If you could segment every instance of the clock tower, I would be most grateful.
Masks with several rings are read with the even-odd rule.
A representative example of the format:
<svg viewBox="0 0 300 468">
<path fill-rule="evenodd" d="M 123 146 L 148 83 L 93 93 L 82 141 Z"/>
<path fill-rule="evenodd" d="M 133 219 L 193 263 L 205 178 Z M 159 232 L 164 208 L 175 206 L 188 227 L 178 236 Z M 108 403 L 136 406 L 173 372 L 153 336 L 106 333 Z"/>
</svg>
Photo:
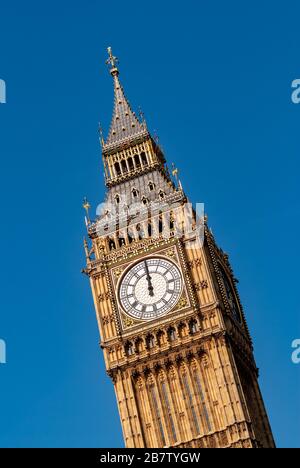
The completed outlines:
<svg viewBox="0 0 300 468">
<path fill-rule="evenodd" d="M 132 110 L 119 79 L 118 61 L 109 47 L 108 63 L 114 86 L 114 107 L 111 125 L 106 139 L 100 134 L 107 192 L 105 202 L 98 207 L 96 220 L 91 221 L 88 214 L 89 204 L 85 201 L 84 206 L 87 211 L 86 222 L 89 240 L 84 241 L 87 264 L 84 271 L 89 277 L 96 311 L 106 368 L 114 386 L 126 447 L 193 447 L 226 447 L 247 448 L 274 447 L 274 441 L 258 383 L 258 372 L 253 355 L 253 348 L 232 270 L 227 255 L 218 247 L 202 212 L 191 205 L 180 182 L 175 167 L 170 174 L 157 139 L 152 137 L 142 116 L 137 116 Z"/>
</svg>

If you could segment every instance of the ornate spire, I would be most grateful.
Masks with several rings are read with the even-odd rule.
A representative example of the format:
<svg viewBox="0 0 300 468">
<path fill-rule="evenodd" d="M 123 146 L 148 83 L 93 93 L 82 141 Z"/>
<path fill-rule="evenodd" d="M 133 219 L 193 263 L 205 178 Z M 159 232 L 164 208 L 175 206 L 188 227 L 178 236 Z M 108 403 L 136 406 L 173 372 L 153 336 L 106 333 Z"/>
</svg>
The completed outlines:
<svg viewBox="0 0 300 468">
<path fill-rule="evenodd" d="M 112 53 L 111 46 L 106 50 L 108 50 L 109 57 L 106 62 L 110 67 L 110 72 L 113 77 L 114 83 L 114 108 L 113 115 L 108 136 L 106 140 L 103 144 L 103 149 L 106 150 L 135 139 L 139 137 L 146 136 L 149 134 L 146 126 L 145 121 L 141 122 L 140 121 L 132 110 L 126 97 L 122 86 L 119 80 L 119 71 L 117 67 L 118 59 Z"/>
</svg>

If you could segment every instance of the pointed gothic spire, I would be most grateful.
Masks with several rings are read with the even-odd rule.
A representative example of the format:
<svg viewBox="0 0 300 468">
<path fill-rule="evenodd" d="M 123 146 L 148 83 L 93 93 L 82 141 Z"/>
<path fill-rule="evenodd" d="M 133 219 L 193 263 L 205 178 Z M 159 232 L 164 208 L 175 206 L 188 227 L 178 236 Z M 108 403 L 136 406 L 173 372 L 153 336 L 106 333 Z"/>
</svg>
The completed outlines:
<svg viewBox="0 0 300 468">
<path fill-rule="evenodd" d="M 110 72 L 114 81 L 114 106 L 113 115 L 107 139 L 103 144 L 103 149 L 110 149 L 115 146 L 119 146 L 121 144 L 149 134 L 146 126 L 145 121 L 141 122 L 140 121 L 132 110 L 130 105 L 126 97 L 122 86 L 119 80 L 119 71 L 117 67 L 118 59 L 112 53 L 111 47 L 108 47 L 109 58 L 106 62 L 110 67 Z"/>
</svg>

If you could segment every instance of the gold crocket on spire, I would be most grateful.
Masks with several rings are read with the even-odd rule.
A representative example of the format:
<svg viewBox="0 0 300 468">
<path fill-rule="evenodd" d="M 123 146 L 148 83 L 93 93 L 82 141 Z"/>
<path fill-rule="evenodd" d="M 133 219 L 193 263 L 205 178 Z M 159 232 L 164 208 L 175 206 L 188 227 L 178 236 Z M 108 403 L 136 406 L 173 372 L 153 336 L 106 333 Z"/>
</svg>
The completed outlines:
<svg viewBox="0 0 300 468">
<path fill-rule="evenodd" d="M 114 108 L 113 115 L 108 136 L 103 145 L 103 150 L 109 149 L 139 137 L 146 136 L 149 134 L 146 126 L 145 121 L 141 122 L 133 111 L 126 97 L 122 86 L 119 80 L 119 69 L 117 68 L 118 58 L 113 55 L 111 47 L 107 47 L 109 57 L 106 62 L 110 67 L 110 72 L 114 81 Z"/>
</svg>

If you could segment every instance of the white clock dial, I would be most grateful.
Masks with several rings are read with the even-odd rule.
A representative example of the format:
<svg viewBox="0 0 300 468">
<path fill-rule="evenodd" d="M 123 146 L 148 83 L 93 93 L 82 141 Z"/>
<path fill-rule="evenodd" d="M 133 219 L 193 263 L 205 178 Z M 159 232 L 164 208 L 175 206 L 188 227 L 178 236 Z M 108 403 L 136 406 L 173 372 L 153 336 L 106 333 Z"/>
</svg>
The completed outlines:
<svg viewBox="0 0 300 468">
<path fill-rule="evenodd" d="M 182 277 L 178 268 L 175 264 L 162 258 L 147 258 L 134 265 L 124 276 L 120 281 L 119 292 L 119 300 L 125 312 L 133 318 L 145 320 L 152 320 L 166 314 L 172 309 L 179 299 L 182 289 Z"/>
</svg>

